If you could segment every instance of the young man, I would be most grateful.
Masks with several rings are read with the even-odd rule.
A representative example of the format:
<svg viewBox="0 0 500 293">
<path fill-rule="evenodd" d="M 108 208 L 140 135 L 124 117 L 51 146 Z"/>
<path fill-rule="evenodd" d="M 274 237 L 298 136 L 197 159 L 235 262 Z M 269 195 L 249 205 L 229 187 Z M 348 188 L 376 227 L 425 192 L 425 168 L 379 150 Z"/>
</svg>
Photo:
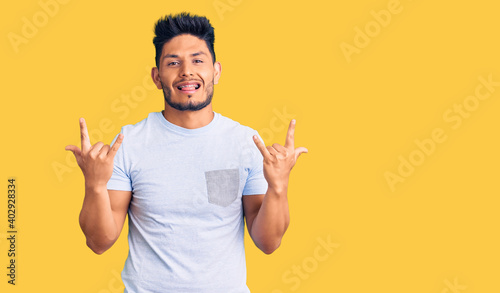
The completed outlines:
<svg viewBox="0 0 500 293">
<path fill-rule="evenodd" d="M 214 49 L 214 29 L 206 18 L 183 13 L 164 17 L 155 26 L 156 67 L 152 69 L 152 77 L 158 88 L 164 90 L 165 108 L 162 112 L 151 112 L 148 117 L 134 125 L 125 125 L 110 146 L 99 142 L 91 146 L 84 118 L 80 118 L 81 148 L 70 145 L 65 148 L 73 152 L 85 178 L 85 196 L 80 216 L 80 224 L 88 245 L 95 253 L 101 254 L 111 247 L 120 235 L 127 213 L 129 217 L 129 254 L 121 275 L 127 292 L 214 292 L 249 292 L 246 282 L 246 269 L 244 247 L 244 217 L 250 235 L 257 247 L 268 255 L 278 248 L 289 223 L 287 192 L 289 174 L 299 155 L 308 149 L 294 146 L 295 120 L 291 121 L 284 146 L 277 144 L 266 147 L 256 131 L 240 124 L 213 111 L 211 103 L 214 85 L 218 83 L 221 73 L 221 64 L 216 61 Z"/>
</svg>

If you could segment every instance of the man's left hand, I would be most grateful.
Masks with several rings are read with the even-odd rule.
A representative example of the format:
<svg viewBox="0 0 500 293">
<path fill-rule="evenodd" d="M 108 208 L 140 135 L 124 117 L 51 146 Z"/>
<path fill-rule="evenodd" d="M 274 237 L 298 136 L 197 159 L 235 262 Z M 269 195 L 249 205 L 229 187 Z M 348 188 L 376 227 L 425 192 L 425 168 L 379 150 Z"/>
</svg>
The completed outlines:
<svg viewBox="0 0 500 293">
<path fill-rule="evenodd" d="M 279 144 L 275 143 L 271 146 L 265 146 L 255 134 L 253 137 L 254 141 L 264 158 L 263 165 L 264 163 L 264 177 L 268 183 L 268 187 L 273 189 L 276 191 L 282 191 L 287 188 L 288 184 L 289 175 L 298 158 L 301 153 L 306 153 L 309 151 L 304 147 L 295 148 L 294 143 L 295 119 L 292 119 L 289 125 L 285 145 L 283 146 Z"/>
</svg>

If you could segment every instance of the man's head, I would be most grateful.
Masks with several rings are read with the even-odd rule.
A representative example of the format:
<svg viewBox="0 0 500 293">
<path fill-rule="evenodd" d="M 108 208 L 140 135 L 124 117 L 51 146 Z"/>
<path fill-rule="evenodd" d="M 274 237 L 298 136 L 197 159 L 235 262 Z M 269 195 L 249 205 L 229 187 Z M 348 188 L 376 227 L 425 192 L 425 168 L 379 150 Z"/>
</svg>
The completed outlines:
<svg viewBox="0 0 500 293">
<path fill-rule="evenodd" d="M 170 107 L 182 111 L 195 111 L 203 109 L 211 103 L 214 84 L 218 83 L 221 71 L 221 64 L 215 61 L 214 43 L 214 30 L 206 17 L 195 16 L 185 13 L 174 15 L 169 15 L 157 21 L 155 28 L 155 36 L 153 40 L 156 50 L 156 63 L 157 67 L 152 69 L 152 77 L 159 90 L 163 89 L 165 100 Z"/>
<path fill-rule="evenodd" d="M 205 42 L 212 57 L 212 63 L 215 63 L 216 59 L 214 48 L 214 44 L 215 38 L 214 33 L 214 29 L 207 18 L 183 12 L 175 15 L 168 15 L 161 18 L 156 22 L 154 30 L 155 34 L 153 41 L 156 52 L 155 61 L 158 68 L 164 44 L 171 40 L 174 37 L 184 34 L 188 34 L 197 37 Z"/>
</svg>

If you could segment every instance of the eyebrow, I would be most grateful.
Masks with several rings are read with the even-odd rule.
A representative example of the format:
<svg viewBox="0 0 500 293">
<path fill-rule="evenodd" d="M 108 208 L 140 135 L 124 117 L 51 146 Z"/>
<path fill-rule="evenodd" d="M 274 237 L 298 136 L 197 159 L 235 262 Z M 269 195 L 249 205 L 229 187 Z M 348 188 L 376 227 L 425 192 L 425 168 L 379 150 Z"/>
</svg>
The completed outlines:
<svg viewBox="0 0 500 293">
<path fill-rule="evenodd" d="M 173 54 L 169 54 L 165 55 L 162 59 L 167 58 L 179 58 L 179 55 Z M 196 56 L 203 55 L 207 55 L 204 52 L 200 51 L 198 52 L 193 53 L 189 56 L 195 57 Z"/>
</svg>

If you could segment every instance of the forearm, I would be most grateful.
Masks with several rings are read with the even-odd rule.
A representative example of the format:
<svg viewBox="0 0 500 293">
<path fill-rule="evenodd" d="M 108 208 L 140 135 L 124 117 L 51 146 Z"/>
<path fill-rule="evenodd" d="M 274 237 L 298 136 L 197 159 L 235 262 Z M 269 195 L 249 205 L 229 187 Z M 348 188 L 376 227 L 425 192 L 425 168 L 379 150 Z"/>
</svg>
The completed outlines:
<svg viewBox="0 0 500 293">
<path fill-rule="evenodd" d="M 283 236 L 288 227 L 290 221 L 287 194 L 287 188 L 285 187 L 279 190 L 268 188 L 258 213 L 253 221 L 250 233 L 257 247 L 267 254 L 271 253 L 279 247 Z"/>
<path fill-rule="evenodd" d="M 96 254 L 101 254 L 112 246 L 118 237 L 117 227 L 114 219 L 111 207 L 109 195 L 106 186 L 89 186 L 85 185 L 85 196 L 81 212 L 79 218 L 80 226 L 87 239 L 87 244 Z"/>
</svg>

